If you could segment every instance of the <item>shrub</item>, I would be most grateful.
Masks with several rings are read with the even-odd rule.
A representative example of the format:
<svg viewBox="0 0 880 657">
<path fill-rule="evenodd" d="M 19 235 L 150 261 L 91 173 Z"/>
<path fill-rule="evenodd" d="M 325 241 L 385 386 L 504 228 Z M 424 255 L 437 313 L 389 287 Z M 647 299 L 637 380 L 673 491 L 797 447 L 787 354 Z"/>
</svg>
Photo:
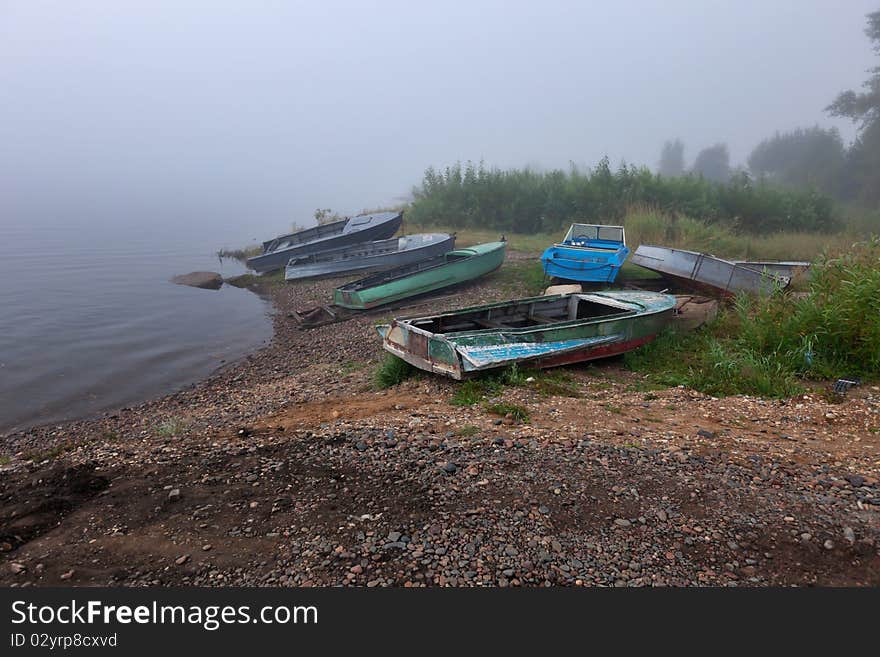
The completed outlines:
<svg viewBox="0 0 880 657">
<path fill-rule="evenodd" d="M 386 354 L 374 373 L 374 382 L 377 388 L 384 389 L 395 386 L 415 374 L 417 369 L 402 359 L 392 354 Z"/>
</svg>

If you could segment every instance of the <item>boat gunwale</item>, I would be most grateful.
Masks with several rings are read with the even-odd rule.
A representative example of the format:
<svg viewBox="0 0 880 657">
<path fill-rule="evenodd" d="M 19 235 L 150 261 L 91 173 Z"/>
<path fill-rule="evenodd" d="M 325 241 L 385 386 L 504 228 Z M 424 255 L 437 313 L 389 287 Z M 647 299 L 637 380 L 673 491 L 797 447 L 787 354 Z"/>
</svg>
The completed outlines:
<svg viewBox="0 0 880 657">
<path fill-rule="evenodd" d="M 675 305 L 674 296 L 658 293 L 657 297 L 669 297 L 674 300 L 670 306 L 659 308 L 653 308 L 638 302 L 623 302 L 638 305 L 641 309 L 631 309 L 622 313 L 588 318 L 566 320 L 555 323 L 537 326 L 502 328 L 488 328 L 469 331 L 463 331 L 443 333 L 437 333 L 426 330 L 413 325 L 412 321 L 431 319 L 437 319 L 463 313 L 480 308 L 488 310 L 506 305 L 510 305 L 540 300 L 557 300 L 568 297 L 575 296 L 582 298 L 587 297 L 600 296 L 600 293 L 576 293 L 534 297 L 495 304 L 486 305 L 440 315 L 395 319 L 387 326 L 405 324 L 408 331 L 447 342 L 455 346 L 446 336 L 452 336 L 456 338 L 467 337 L 474 335 L 486 335 L 501 334 L 522 335 L 544 332 L 551 329 L 564 328 L 571 328 L 606 322 L 615 319 L 626 319 L 634 317 L 644 317 L 665 312 L 674 309 Z"/>
<path fill-rule="evenodd" d="M 392 277 L 382 278 L 382 275 L 393 271 L 396 267 L 384 272 L 375 273 L 363 278 L 347 283 L 336 288 L 336 290 L 352 293 L 359 293 L 427 272 L 430 272 L 443 267 L 463 264 L 477 257 L 489 256 L 502 249 L 506 249 L 506 242 L 486 243 L 504 245 L 480 252 L 474 247 L 455 248 L 435 258 L 439 260 L 457 252 L 471 252 L 467 256 L 451 262 L 447 261 L 439 262 L 433 266 Z M 353 287 L 360 282 L 371 277 L 376 277 L 375 283 L 365 287 Z M 398 267 L 404 267 L 409 265 L 401 265 Z"/>
</svg>

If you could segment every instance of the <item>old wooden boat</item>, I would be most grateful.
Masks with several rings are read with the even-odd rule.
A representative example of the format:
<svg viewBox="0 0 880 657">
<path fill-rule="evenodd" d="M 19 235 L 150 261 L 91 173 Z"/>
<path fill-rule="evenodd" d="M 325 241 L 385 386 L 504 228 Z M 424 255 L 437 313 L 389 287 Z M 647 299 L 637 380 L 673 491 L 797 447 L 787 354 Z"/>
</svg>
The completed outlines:
<svg viewBox="0 0 880 657">
<path fill-rule="evenodd" d="M 363 243 L 352 246 L 315 253 L 290 259 L 285 269 L 285 279 L 289 281 L 319 276 L 385 268 L 411 263 L 431 258 L 446 253 L 454 248 L 455 237 L 445 233 L 425 233 Z"/>
<path fill-rule="evenodd" d="M 548 248 L 541 257 L 544 271 L 547 276 L 573 281 L 609 283 L 614 281 L 619 271 L 630 252 L 625 243 L 625 232 L 623 226 L 615 226 L 573 223 L 563 241 Z"/>
<path fill-rule="evenodd" d="M 597 293 L 557 295 L 520 299 L 464 309 L 438 315 L 396 319 L 390 324 L 377 327 L 387 351 L 422 369 L 459 379 L 475 373 L 517 363 L 533 367 L 550 367 L 607 357 L 632 350 L 653 340 L 672 315 L 676 300 L 671 295 L 640 291 L 614 291 Z"/>
<path fill-rule="evenodd" d="M 708 254 L 659 246 L 639 245 L 632 257 L 633 263 L 661 274 L 665 277 L 679 281 L 685 286 L 725 296 L 731 296 L 742 291 L 753 293 L 772 293 L 774 290 L 787 287 L 791 281 L 790 276 L 779 275 L 722 259 Z"/>
<path fill-rule="evenodd" d="M 386 270 L 340 286 L 334 292 L 334 304 L 345 308 L 363 310 L 398 301 L 475 279 L 497 269 L 504 261 L 506 250 L 506 241 L 477 244 L 472 247 L 453 250 L 438 256 Z"/>
<path fill-rule="evenodd" d="M 318 226 L 278 237 L 262 243 L 262 253 L 247 260 L 247 266 L 254 271 L 262 273 L 284 268 L 291 258 L 372 241 L 390 238 L 397 232 L 404 220 L 401 212 L 386 212 L 358 216 Z"/>
</svg>

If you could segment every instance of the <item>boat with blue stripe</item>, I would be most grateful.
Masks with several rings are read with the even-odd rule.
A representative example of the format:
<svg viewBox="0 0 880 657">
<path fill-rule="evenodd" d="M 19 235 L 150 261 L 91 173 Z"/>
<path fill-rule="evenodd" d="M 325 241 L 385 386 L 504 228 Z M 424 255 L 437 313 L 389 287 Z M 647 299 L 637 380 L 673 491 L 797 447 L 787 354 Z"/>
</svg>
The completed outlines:
<svg viewBox="0 0 880 657">
<path fill-rule="evenodd" d="M 541 257 L 544 273 L 548 276 L 560 279 L 582 282 L 612 283 L 630 252 L 626 245 L 624 226 L 619 226 L 574 223 L 570 228 L 562 242 L 555 244 L 547 249 Z"/>
</svg>

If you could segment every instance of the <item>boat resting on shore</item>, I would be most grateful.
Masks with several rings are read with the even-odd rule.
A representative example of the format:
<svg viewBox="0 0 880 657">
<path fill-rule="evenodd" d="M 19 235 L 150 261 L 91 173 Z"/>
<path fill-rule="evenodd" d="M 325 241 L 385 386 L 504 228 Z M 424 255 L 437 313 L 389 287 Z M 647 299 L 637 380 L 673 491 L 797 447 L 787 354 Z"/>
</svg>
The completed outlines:
<svg viewBox="0 0 880 657">
<path fill-rule="evenodd" d="M 392 237 L 399 230 L 404 216 L 399 212 L 386 212 L 358 216 L 306 229 L 298 232 L 280 236 L 262 243 L 262 254 L 247 259 L 246 266 L 259 274 L 284 268 L 290 258 Z"/>
<path fill-rule="evenodd" d="M 381 269 L 425 260 L 448 252 L 454 249 L 455 236 L 444 233 L 424 233 L 383 240 L 374 241 L 293 258 L 290 259 L 285 269 L 285 279 L 289 281 L 313 277 L 346 273 L 356 271 Z"/>
<path fill-rule="evenodd" d="M 392 323 L 377 327 L 385 350 L 424 370 L 459 379 L 479 372 L 516 364 L 544 368 L 597 359 L 630 351 L 653 340 L 671 317 L 676 303 L 674 296 L 646 291 L 610 291 L 598 293 L 556 295 L 521 299 L 474 307 L 436 315 L 396 319 Z"/>
<path fill-rule="evenodd" d="M 625 232 L 623 226 L 617 226 L 575 223 L 571 225 L 562 242 L 557 243 L 545 250 L 541 257 L 542 264 L 545 275 L 562 280 L 596 283 L 609 283 L 613 282 L 630 252 L 625 242 Z"/>
<path fill-rule="evenodd" d="M 477 244 L 472 247 L 453 250 L 435 257 L 395 267 L 340 286 L 334 290 L 334 305 L 350 309 L 364 310 L 423 294 L 475 279 L 497 269 L 503 263 L 506 252 L 506 241 Z"/>
<path fill-rule="evenodd" d="M 631 257 L 632 262 L 647 269 L 660 273 L 665 277 L 679 281 L 685 286 L 724 296 L 732 296 L 742 291 L 768 294 L 788 286 L 792 277 L 772 273 L 769 269 L 761 269 L 751 264 L 742 264 L 728 261 L 708 254 L 660 246 L 640 245 Z"/>
</svg>

